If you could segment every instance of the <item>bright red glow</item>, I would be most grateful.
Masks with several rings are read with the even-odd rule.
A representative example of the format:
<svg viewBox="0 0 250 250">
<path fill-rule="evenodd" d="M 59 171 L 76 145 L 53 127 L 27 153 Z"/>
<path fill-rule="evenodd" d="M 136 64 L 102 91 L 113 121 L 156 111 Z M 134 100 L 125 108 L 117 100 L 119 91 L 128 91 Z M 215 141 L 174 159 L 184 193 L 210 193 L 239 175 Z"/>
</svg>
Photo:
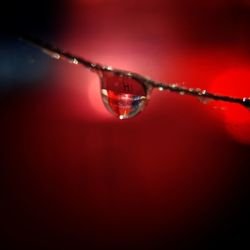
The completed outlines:
<svg viewBox="0 0 250 250">
<path fill-rule="evenodd" d="M 227 95 L 238 97 L 250 97 L 250 69 L 249 65 L 244 67 L 241 67 L 230 69 L 224 72 L 217 77 L 214 82 L 210 87 L 211 91 Z M 246 108 L 240 105 L 227 103 L 217 102 L 216 104 L 212 103 L 222 109 L 220 116 L 224 119 L 226 128 L 233 138 L 241 142 L 246 143 L 250 143 L 250 111 Z"/>
</svg>

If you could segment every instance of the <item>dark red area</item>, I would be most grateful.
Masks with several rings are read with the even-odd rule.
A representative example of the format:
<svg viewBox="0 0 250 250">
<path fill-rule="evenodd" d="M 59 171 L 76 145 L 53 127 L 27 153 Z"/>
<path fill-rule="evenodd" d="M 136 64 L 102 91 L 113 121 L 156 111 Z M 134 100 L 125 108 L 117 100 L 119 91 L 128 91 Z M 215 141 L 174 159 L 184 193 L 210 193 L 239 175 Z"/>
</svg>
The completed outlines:
<svg viewBox="0 0 250 250">
<path fill-rule="evenodd" d="M 215 246 L 222 248 L 232 246 L 237 250 L 248 244 L 249 208 L 248 204 L 249 176 L 249 145 L 233 138 L 226 128 L 227 120 L 209 105 L 205 105 L 193 98 L 172 93 L 154 91 L 147 107 L 138 117 L 130 120 L 120 121 L 105 110 L 101 101 L 99 82 L 96 76 L 80 67 L 53 60 L 50 64 L 51 69 L 46 77 L 37 81 L 33 87 L 15 89 L 7 94 L 1 94 L 1 140 L 2 144 L 1 169 L 1 243 L 5 248 L 46 249 L 211 249 Z M 61 3 L 56 29 L 54 39 L 61 47 L 98 62 L 148 75 L 165 82 L 179 82 L 186 81 L 188 86 L 207 88 L 224 72 L 240 64 L 249 65 L 248 46 L 249 5 L 247 1 L 131 1 L 117 2 L 112 0 L 102 1 L 74 0 Z M 223 78 L 223 88 L 213 84 L 213 89 L 230 94 L 249 94 L 249 84 L 242 79 L 236 86 L 239 92 L 226 83 L 230 76 Z"/>
</svg>

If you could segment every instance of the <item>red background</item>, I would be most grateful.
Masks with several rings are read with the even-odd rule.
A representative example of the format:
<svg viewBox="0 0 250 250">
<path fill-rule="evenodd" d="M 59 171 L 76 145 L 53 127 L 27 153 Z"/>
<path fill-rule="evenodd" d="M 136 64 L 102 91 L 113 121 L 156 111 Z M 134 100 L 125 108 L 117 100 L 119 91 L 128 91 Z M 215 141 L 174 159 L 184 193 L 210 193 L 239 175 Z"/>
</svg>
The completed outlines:
<svg viewBox="0 0 250 250">
<path fill-rule="evenodd" d="M 2 245 L 47 249 L 114 249 L 165 249 L 210 248 L 215 245 L 226 246 L 247 244 L 248 207 L 250 122 L 249 113 L 241 107 L 212 102 L 206 105 L 191 97 L 177 95 L 173 93 L 154 91 L 146 110 L 134 119 L 122 121 L 116 119 L 106 111 L 101 101 L 98 78 L 81 67 L 46 58 L 49 69 L 29 87 L 15 87 L 7 92 L 1 91 L 1 133 L 3 153 L 1 160 L 2 203 L 1 207 Z M 250 96 L 249 51 L 249 16 L 250 6 L 248 1 L 153 1 L 76 0 L 61 2 L 52 7 L 50 34 L 45 37 L 60 47 L 95 61 L 147 75 L 157 80 L 167 82 L 185 82 L 185 86 L 205 88 L 224 94 L 243 96 Z M 39 68 L 39 59 L 34 65 Z"/>
</svg>

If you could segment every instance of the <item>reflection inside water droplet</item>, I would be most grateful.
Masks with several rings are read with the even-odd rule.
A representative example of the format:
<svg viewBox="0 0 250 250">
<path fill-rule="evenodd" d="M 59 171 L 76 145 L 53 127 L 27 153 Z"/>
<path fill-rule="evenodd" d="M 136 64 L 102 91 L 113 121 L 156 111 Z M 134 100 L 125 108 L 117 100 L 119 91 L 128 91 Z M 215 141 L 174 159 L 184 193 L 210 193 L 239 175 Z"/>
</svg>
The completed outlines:
<svg viewBox="0 0 250 250">
<path fill-rule="evenodd" d="M 120 119 L 127 119 L 132 117 L 136 115 L 143 110 L 147 101 L 147 92 L 145 86 L 140 82 L 128 76 L 119 76 L 111 72 L 104 72 L 102 79 L 101 77 L 102 87 L 101 92 L 102 96 L 102 100 L 109 111 Z"/>
<path fill-rule="evenodd" d="M 111 90 L 102 89 L 101 94 L 102 92 L 102 98 L 105 105 L 108 109 L 112 113 L 120 119 L 125 119 L 130 118 L 134 116 L 140 112 L 143 108 L 146 102 L 146 96 L 139 96 L 131 94 L 117 93 Z"/>
</svg>

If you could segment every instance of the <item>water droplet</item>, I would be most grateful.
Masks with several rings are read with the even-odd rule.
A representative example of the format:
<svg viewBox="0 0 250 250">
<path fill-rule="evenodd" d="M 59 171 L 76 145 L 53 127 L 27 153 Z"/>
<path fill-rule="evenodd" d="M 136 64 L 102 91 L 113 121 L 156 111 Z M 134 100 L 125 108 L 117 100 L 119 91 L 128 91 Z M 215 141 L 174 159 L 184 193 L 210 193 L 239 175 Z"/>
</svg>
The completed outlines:
<svg viewBox="0 0 250 250">
<path fill-rule="evenodd" d="M 47 49 L 43 49 L 43 52 L 50 56 L 51 57 L 58 60 L 61 58 L 60 54 L 49 50 Z"/>
<path fill-rule="evenodd" d="M 201 91 L 202 95 L 206 95 L 207 94 L 207 90 L 203 90 Z"/>
<path fill-rule="evenodd" d="M 70 60 L 70 63 L 77 64 L 78 64 L 78 60 L 75 58 L 74 58 Z"/>
<path fill-rule="evenodd" d="M 159 91 L 163 91 L 165 89 L 161 86 L 159 87 L 158 88 Z"/>
<path fill-rule="evenodd" d="M 145 88 L 142 83 L 129 77 L 123 76 L 122 78 L 117 75 L 113 74 L 113 72 L 104 72 L 102 80 L 102 90 L 101 88 L 102 99 L 107 109 L 113 114 L 120 119 L 127 119 L 132 117 L 136 115 L 143 110 L 147 101 L 147 93 Z"/>
<path fill-rule="evenodd" d="M 206 90 L 202 90 L 198 88 L 194 90 L 198 93 L 199 96 L 204 96 L 208 93 L 207 92 Z"/>
<path fill-rule="evenodd" d="M 109 66 L 108 67 L 107 65 L 106 70 L 111 71 L 113 70 L 113 67 Z"/>
<path fill-rule="evenodd" d="M 180 91 L 179 94 L 181 95 L 185 95 L 185 91 Z"/>
<path fill-rule="evenodd" d="M 179 86 L 176 84 L 172 84 L 170 85 L 172 89 L 175 89 Z"/>
<path fill-rule="evenodd" d="M 130 94 L 118 93 L 116 93 L 110 90 L 105 90 L 107 91 L 102 91 L 102 98 L 105 105 L 108 109 L 110 111 L 114 114 L 120 119 L 125 119 L 130 118 L 134 116 L 142 110 L 145 105 L 146 101 L 146 97 L 144 96 L 138 96 Z"/>
</svg>

